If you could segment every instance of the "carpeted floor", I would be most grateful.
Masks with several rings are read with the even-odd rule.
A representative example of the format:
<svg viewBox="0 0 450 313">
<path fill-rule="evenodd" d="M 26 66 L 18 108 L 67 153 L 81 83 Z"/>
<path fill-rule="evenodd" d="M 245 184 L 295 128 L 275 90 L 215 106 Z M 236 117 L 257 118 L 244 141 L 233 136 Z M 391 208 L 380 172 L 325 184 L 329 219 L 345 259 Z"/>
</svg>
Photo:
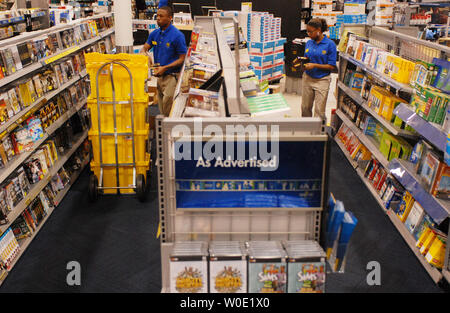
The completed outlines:
<svg viewBox="0 0 450 313">
<path fill-rule="evenodd" d="M 142 204 L 133 196 L 111 197 L 103 197 L 95 204 L 89 204 L 87 194 L 88 172 L 86 169 L 61 204 L 53 213 L 0 288 L 0 292 L 148 292 L 157 293 L 161 291 L 160 256 L 159 241 L 156 237 L 158 222 L 158 201 L 154 176 L 148 202 Z M 332 148 L 330 175 L 330 190 L 336 198 L 343 201 L 347 209 L 353 212 L 359 221 L 350 246 L 345 274 L 328 274 L 327 279 L 327 292 L 443 292 L 431 279 L 382 210 L 351 167 L 337 146 L 333 143 Z M 81 286 L 70 287 L 66 284 L 67 264 L 71 261 L 78 261 L 81 265 Z M 378 261 L 381 266 L 381 286 L 369 286 L 366 282 L 367 271 L 366 267 L 369 261 Z"/>
</svg>

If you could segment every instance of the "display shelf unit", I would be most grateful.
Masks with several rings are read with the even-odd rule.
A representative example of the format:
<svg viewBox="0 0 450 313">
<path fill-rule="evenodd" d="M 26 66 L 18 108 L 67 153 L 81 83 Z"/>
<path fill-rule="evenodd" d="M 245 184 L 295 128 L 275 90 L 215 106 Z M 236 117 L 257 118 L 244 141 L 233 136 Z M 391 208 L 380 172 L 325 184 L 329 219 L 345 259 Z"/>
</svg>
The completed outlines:
<svg viewBox="0 0 450 313">
<path fill-rule="evenodd" d="M 358 167 L 358 163 L 354 160 L 351 157 L 348 153 L 345 153 L 346 151 L 346 149 L 344 145 L 340 140 L 336 139 L 335 141 L 336 143 L 342 151 L 343 151 L 345 156 L 353 168 L 356 169 Z"/>
<path fill-rule="evenodd" d="M 413 93 L 413 89 L 408 85 L 398 82 L 393 79 L 382 74 L 368 66 L 360 61 L 357 60 L 351 56 L 345 53 L 341 52 L 339 53 L 340 57 L 341 57 L 361 68 L 365 72 L 369 73 L 376 78 L 391 86 L 398 90 L 407 92 L 411 94 Z"/>
<path fill-rule="evenodd" d="M 178 83 L 174 108 L 169 117 L 157 116 L 156 121 L 156 149 L 161 251 L 161 292 L 168 292 L 171 280 L 170 275 L 169 256 L 175 242 L 180 241 L 199 240 L 208 242 L 212 240 L 238 241 L 259 240 L 312 240 L 321 241 L 324 237 L 323 221 L 325 217 L 328 194 L 328 178 L 329 138 L 325 132 L 325 122 L 319 118 L 257 118 L 249 116 L 245 98 L 239 83 L 239 48 L 232 52 L 225 40 L 222 23 L 235 23 L 233 18 L 205 17 L 195 17 L 195 26 L 203 26 L 202 30 L 216 35 L 219 58 L 224 78 L 219 96 L 228 115 L 212 118 L 182 117 L 186 95 L 180 92 L 181 79 Z M 317 169 L 317 183 L 310 187 L 311 193 L 315 193 L 318 202 L 306 204 L 295 203 L 289 206 L 284 204 L 256 205 L 240 202 L 232 192 L 237 190 L 217 189 L 211 197 L 227 199 L 216 207 L 205 201 L 206 191 L 198 192 L 189 190 L 189 199 L 199 199 L 198 205 L 183 205 L 183 198 L 176 186 L 188 180 L 201 180 L 210 175 L 218 180 L 270 180 L 261 170 L 255 167 L 247 167 L 244 175 L 240 170 L 239 175 L 231 168 L 215 173 L 213 168 L 198 168 L 193 164 L 195 170 L 186 170 L 184 175 L 177 169 L 184 166 L 174 151 L 180 151 L 174 147 L 181 135 L 184 140 L 201 144 L 211 139 L 212 135 L 208 132 L 213 129 L 216 136 L 214 139 L 227 145 L 245 141 L 268 142 L 275 133 L 280 144 L 279 155 L 291 155 L 297 149 L 299 157 L 294 160 L 295 166 L 306 164 L 307 169 L 284 169 L 281 173 L 272 171 L 271 176 L 283 181 L 287 173 L 305 173 L 309 171 L 312 163 L 298 161 L 303 151 L 307 152 L 312 145 L 317 145 L 317 156 L 311 160 Z M 254 132 L 247 130 L 253 127 L 257 130 L 265 127 L 265 139 L 256 139 Z M 244 128 L 244 133 L 238 131 L 229 137 L 229 129 Z M 180 129 L 189 130 L 189 135 L 182 136 Z M 273 194 L 279 202 L 284 198 L 278 194 Z M 280 161 L 280 167 L 287 166 L 288 162 Z M 239 40 L 237 31 L 235 33 L 235 43 Z M 264 193 L 260 184 L 257 191 Z M 294 193 L 293 198 L 301 197 L 298 193 Z M 292 149 L 286 150 L 287 145 L 292 145 Z M 239 193 L 247 191 L 240 189 Z"/>
<path fill-rule="evenodd" d="M 11 118 L 4 124 L 0 128 L 0 134 L 7 130 L 14 124 L 20 123 L 20 120 L 27 115 L 27 113 L 35 109 L 41 103 L 46 102 L 60 93 L 78 81 L 86 76 L 87 74 L 86 70 L 84 70 L 79 74 L 78 74 L 60 87 L 44 95 L 38 99 L 32 104 L 23 110 L 22 110 Z"/>
<path fill-rule="evenodd" d="M 391 221 L 415 255 L 425 269 L 431 277 L 435 283 L 438 283 L 443 277 L 441 272 L 427 262 L 424 256 L 423 256 L 415 245 L 416 242 L 412 234 L 408 231 L 406 227 L 396 215 L 393 211 L 389 210 L 387 212 L 388 217 Z"/>
<path fill-rule="evenodd" d="M 374 117 L 379 122 L 390 132 L 394 135 L 399 136 L 413 138 L 417 138 L 418 135 L 405 130 L 403 130 L 396 126 L 392 124 L 374 111 L 374 110 L 367 105 L 367 101 L 362 98 L 359 93 L 346 86 L 341 80 L 337 82 L 339 88 L 346 94 L 349 96 L 358 104 Z"/>
<path fill-rule="evenodd" d="M 8 229 L 14 220 L 18 217 L 34 198 L 36 198 L 39 194 L 49 182 L 52 177 L 61 169 L 66 162 L 80 146 L 84 141 L 87 137 L 87 130 L 84 133 L 78 136 L 70 150 L 64 154 L 60 156 L 56 163 L 52 167 L 47 174 L 38 182 L 31 187 L 29 192 L 27 196 L 7 215 L 8 223 L 0 226 L 0 232 L 2 233 Z"/>
<path fill-rule="evenodd" d="M 447 282 L 450 283 L 450 244 L 447 244 L 446 251 L 446 257 L 443 268 L 442 273 Z M 450 234 L 450 224 L 448 233 Z"/>
<path fill-rule="evenodd" d="M 403 186 L 407 190 L 412 194 L 413 198 L 419 202 L 424 208 L 427 213 L 432 217 L 434 221 L 440 224 L 444 219 L 450 215 L 450 201 L 446 200 L 438 199 L 426 191 L 422 186 L 420 182 L 420 179 L 414 170 L 414 165 L 404 160 L 395 159 L 390 162 L 389 167 L 390 172 Z"/>
<path fill-rule="evenodd" d="M 409 85 L 401 84 L 378 72 L 345 53 L 341 52 L 339 65 L 341 74 L 337 86 L 338 109 L 336 113 L 342 123 L 349 127 L 358 138 L 370 151 L 374 158 L 378 160 L 403 187 L 411 193 L 415 200 L 419 202 L 436 223 L 440 224 L 450 216 L 450 201 L 446 201 L 435 198 L 422 187 L 412 165 L 407 161 L 395 159 L 389 162 L 381 153 L 374 143 L 338 108 L 344 94 L 348 96 L 375 118 L 390 132 L 394 135 L 414 139 L 418 139 L 420 135 L 429 141 L 441 151 L 445 151 L 446 143 L 446 135 L 438 128 L 416 115 L 414 111 L 405 104 L 399 104 L 393 112 L 416 131 L 417 135 L 397 128 L 386 121 L 367 106 L 367 102 L 357 93 L 343 83 L 343 74 L 348 62 L 355 64 L 371 75 L 399 91 L 403 91 L 413 95 L 414 90 Z M 357 30 L 349 29 L 357 33 L 366 35 L 370 43 L 377 47 L 394 53 L 409 60 L 415 60 L 419 59 L 431 62 L 434 57 L 446 58 L 450 56 L 450 48 L 416 39 L 410 36 L 378 27 L 362 26 Z M 430 265 L 415 247 L 415 240 L 393 211 L 386 209 L 380 197 L 369 181 L 364 176 L 364 171 L 362 167 L 355 167 L 346 150 L 336 137 L 336 142 L 373 196 L 406 242 L 436 284 L 447 274 L 444 269 L 442 272 Z M 446 257 L 448 262 L 448 252 Z"/>
<path fill-rule="evenodd" d="M 380 206 L 380 207 L 386 214 L 387 210 L 383 202 L 378 193 L 371 183 L 370 182 L 364 175 L 364 169 L 360 167 L 359 166 L 356 170 L 357 173 L 360 178 L 366 186 Z"/>
<path fill-rule="evenodd" d="M 19 16 L 17 17 L 16 17 L 5 19 L 0 20 L 0 26 L 4 26 L 15 23 L 20 22 L 26 21 L 25 20 L 24 16 Z"/>
<path fill-rule="evenodd" d="M 7 277 L 8 273 L 12 270 L 26 250 L 31 243 L 37 235 L 44 225 L 56 208 L 61 202 L 65 196 L 72 186 L 76 181 L 83 170 L 89 163 L 89 160 L 84 160 L 83 164 L 79 171 L 75 172 L 70 178 L 70 182 L 64 189 L 60 191 L 55 199 L 55 208 L 50 208 L 48 213 L 46 217 L 44 218 L 36 229 L 31 236 L 18 241 L 20 247 L 20 251 L 19 253 L 11 264 L 10 269 L 6 271 L 6 274 L 0 282 L 0 287 Z"/>
<path fill-rule="evenodd" d="M 430 142 L 437 148 L 441 151 L 445 151 L 447 143 L 447 135 L 443 131 L 419 116 L 415 112 L 412 108 L 405 104 L 402 103 L 394 109 L 394 113 L 398 116 L 409 125 L 414 128 L 417 132 Z"/>
<path fill-rule="evenodd" d="M 361 180 L 366 186 L 372 195 L 379 205 L 383 212 L 387 215 L 394 226 L 403 238 L 412 251 L 416 256 L 420 262 L 427 272 L 431 277 L 435 283 L 438 283 L 441 279 L 443 277 L 441 272 L 429 264 L 421 254 L 415 245 L 416 242 L 414 238 L 411 233 L 407 230 L 405 226 L 392 210 L 386 209 L 382 200 L 375 189 L 372 185 L 364 175 L 364 171 L 361 167 L 357 167 L 356 172 Z M 348 160 L 350 159 L 345 149 L 342 151 Z M 336 139 L 336 143 L 338 143 L 340 139 Z"/>
<path fill-rule="evenodd" d="M 87 40 L 79 45 L 65 49 L 59 52 L 55 55 L 52 55 L 45 58 L 16 72 L 13 74 L 0 79 L 0 88 L 22 77 L 40 69 L 69 55 L 77 52 L 91 45 L 112 34 L 115 30 L 107 30 L 99 34 L 99 36 Z"/>
<path fill-rule="evenodd" d="M 24 152 L 15 157 L 13 161 L 8 162 L 7 166 L 0 171 L 0 182 L 4 181 L 7 177 L 19 167 L 28 157 L 32 155 L 37 148 L 43 143 L 62 125 L 78 110 L 87 103 L 86 99 L 76 106 L 76 109 L 70 109 L 64 114 L 59 117 L 58 120 L 48 127 L 44 132 L 43 138 L 40 139 L 33 144 L 32 148 L 29 149 L 29 151 Z"/>
<path fill-rule="evenodd" d="M 374 156 L 386 169 L 389 163 L 385 156 L 380 152 L 378 148 L 373 139 L 366 135 L 348 118 L 346 114 L 337 108 L 336 113 L 345 125 L 351 129 L 351 130 Z"/>
<path fill-rule="evenodd" d="M 32 40 L 34 38 L 50 34 L 72 28 L 84 22 L 89 21 L 94 19 L 98 19 L 106 17 L 110 17 L 113 15 L 110 13 L 104 13 L 80 19 L 72 21 L 68 23 L 56 25 L 47 29 L 28 32 L 21 33 L 20 35 L 5 39 L 0 40 L 0 47 L 2 47 L 19 43 L 24 42 L 28 40 Z"/>
<path fill-rule="evenodd" d="M 0 233 L 4 232 L 16 219 L 30 203 L 43 189 L 50 181 L 53 176 L 58 172 L 83 143 L 88 136 L 87 131 L 75 136 L 74 141 L 71 147 L 66 153 L 62 154 L 42 180 L 31 186 L 30 190 L 26 197 L 7 215 L 7 224 L 0 226 Z M 113 34 L 114 28 L 102 31 L 96 37 L 86 40 L 75 46 L 59 50 L 55 54 L 43 59 L 20 70 L 15 73 L 0 80 L 0 88 L 33 72 L 44 68 L 48 65 L 58 61 L 65 57 L 82 50 Z M 77 104 L 70 108 L 45 130 L 42 138 L 35 142 L 29 151 L 25 151 L 11 160 L 0 172 L 0 182 L 4 181 L 10 175 L 30 156 L 66 122 L 86 105 L 88 99 L 84 99 Z M 44 95 L 29 106 L 10 119 L 0 127 L 0 134 L 12 131 L 15 127 L 43 104 L 88 75 L 85 69 L 58 88 Z M 0 47 L 17 44 L 30 40 L 36 37 L 52 33 L 56 33 L 76 26 L 80 23 L 90 20 L 107 17 L 113 15 L 110 13 L 93 16 L 75 21 L 64 25 L 60 25 L 44 30 L 24 33 L 16 37 L 7 39 L 0 42 Z M 19 255 L 15 259 L 11 267 L 6 273 L 10 272 L 20 257 L 45 223 L 53 211 L 52 208 L 31 236 L 19 241 L 21 250 Z M 85 160 L 82 165 L 82 168 L 71 177 L 70 182 L 64 189 L 59 192 L 55 201 L 55 207 L 60 203 L 80 173 L 83 168 L 87 165 L 89 160 Z M 58 38 L 59 46 L 61 47 L 60 38 Z"/>
</svg>

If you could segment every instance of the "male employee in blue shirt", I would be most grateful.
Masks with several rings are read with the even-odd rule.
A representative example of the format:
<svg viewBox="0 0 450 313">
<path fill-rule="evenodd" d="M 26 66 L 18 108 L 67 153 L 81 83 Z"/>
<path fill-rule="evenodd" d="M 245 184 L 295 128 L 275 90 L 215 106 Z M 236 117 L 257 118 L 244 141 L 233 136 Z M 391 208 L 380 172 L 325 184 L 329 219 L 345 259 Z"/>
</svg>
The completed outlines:
<svg viewBox="0 0 450 313">
<path fill-rule="evenodd" d="M 305 50 L 305 55 L 310 61 L 304 65 L 305 72 L 302 79 L 302 117 L 312 117 L 313 104 L 315 103 L 314 116 L 325 118 L 325 114 L 326 104 L 331 80 L 330 73 L 336 69 L 337 50 L 335 43 L 323 34 L 327 29 L 327 25 L 326 20 L 322 19 L 314 18 L 307 25 L 307 33 L 311 39 L 306 43 Z"/>
<path fill-rule="evenodd" d="M 176 87 L 179 74 L 182 66 L 184 62 L 187 51 L 185 37 L 177 28 L 172 25 L 173 13 L 172 8 L 165 6 L 158 9 L 157 14 L 157 22 L 159 29 L 154 30 L 149 36 L 147 41 L 140 52 L 146 53 L 153 47 L 154 62 L 160 65 L 154 69 L 154 74 L 157 78 L 158 104 L 161 113 L 165 116 L 169 116 L 172 106 L 174 94 Z"/>
</svg>

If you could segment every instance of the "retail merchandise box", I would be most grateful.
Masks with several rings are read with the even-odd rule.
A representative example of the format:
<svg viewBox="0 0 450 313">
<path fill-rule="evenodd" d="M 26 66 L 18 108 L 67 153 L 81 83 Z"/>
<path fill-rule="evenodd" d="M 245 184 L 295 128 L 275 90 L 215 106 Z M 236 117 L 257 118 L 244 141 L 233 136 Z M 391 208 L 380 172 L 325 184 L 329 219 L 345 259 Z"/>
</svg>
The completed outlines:
<svg viewBox="0 0 450 313">
<path fill-rule="evenodd" d="M 287 103 L 282 94 L 279 93 L 275 94 L 270 94 L 262 96 L 248 98 L 248 105 L 252 116 L 257 116 L 270 115 L 272 118 L 274 115 L 274 113 L 284 114 L 290 111 L 290 107 Z"/>
<path fill-rule="evenodd" d="M 287 41 L 287 39 L 285 38 L 280 38 L 276 40 L 275 39 L 274 49 L 275 53 L 284 52 L 284 45 Z"/>
<path fill-rule="evenodd" d="M 273 64 L 275 65 L 284 64 L 284 52 L 279 52 L 281 53 L 275 53 L 274 56 Z"/>
<path fill-rule="evenodd" d="M 253 41 L 249 43 L 249 53 L 252 54 L 265 54 L 272 53 L 274 50 L 275 45 L 275 41 L 263 42 L 253 42 Z"/>
<path fill-rule="evenodd" d="M 272 77 L 273 70 L 273 66 L 270 66 L 270 67 L 263 69 L 262 76 L 262 80 L 270 80 Z"/>
<path fill-rule="evenodd" d="M 366 4 L 366 0 L 345 0 L 344 7 L 344 14 L 365 14 Z"/>
<path fill-rule="evenodd" d="M 273 78 L 277 78 L 283 75 L 284 73 L 284 65 L 282 64 L 283 65 L 274 66 L 272 69 L 272 74 Z"/>
<path fill-rule="evenodd" d="M 208 254 L 206 242 L 192 241 L 187 241 L 185 242 L 175 242 L 171 253 L 169 257 L 170 263 L 170 293 L 208 293 L 208 263 L 207 258 Z"/>
<path fill-rule="evenodd" d="M 259 80 L 262 80 L 263 72 L 263 70 L 262 69 L 258 69 L 256 68 L 253 70 L 255 74 L 255 76 L 257 76 Z"/>
<path fill-rule="evenodd" d="M 210 293 L 247 293 L 247 254 L 244 246 L 242 243 L 234 241 L 211 241 L 209 245 L 209 279 Z"/>
<path fill-rule="evenodd" d="M 287 255 L 282 246 L 279 242 L 271 241 L 252 241 L 247 243 L 248 245 L 248 293 L 287 293 Z"/>
<path fill-rule="evenodd" d="M 250 54 L 250 61 L 255 68 L 264 68 L 268 66 L 272 66 L 274 61 L 274 53 L 267 53 L 269 54 L 257 55 Z"/>
<path fill-rule="evenodd" d="M 316 241 L 304 240 L 299 240 L 297 241 L 286 241 L 282 243 L 288 255 L 288 285 L 287 287 L 288 293 L 325 293 L 326 269 L 326 254 Z"/>
<path fill-rule="evenodd" d="M 327 0 L 318 1 L 314 0 L 311 7 L 313 11 L 313 12 L 324 13 L 332 12 L 333 8 L 333 1 L 325 1 Z"/>
</svg>

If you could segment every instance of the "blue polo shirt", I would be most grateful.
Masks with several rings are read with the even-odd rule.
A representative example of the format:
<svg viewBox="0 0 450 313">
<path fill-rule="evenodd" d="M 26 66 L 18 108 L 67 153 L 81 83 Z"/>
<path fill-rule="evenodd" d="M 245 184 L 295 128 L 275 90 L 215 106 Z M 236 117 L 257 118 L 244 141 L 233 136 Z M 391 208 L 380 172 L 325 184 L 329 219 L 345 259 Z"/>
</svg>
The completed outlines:
<svg viewBox="0 0 450 313">
<path fill-rule="evenodd" d="M 187 50 L 185 37 L 176 27 L 171 24 L 166 30 L 156 29 L 150 33 L 147 42 L 153 50 L 154 59 L 155 63 L 158 63 L 162 66 L 164 66 L 172 63 L 178 59 L 180 55 L 187 53 Z M 166 72 L 167 74 L 180 72 L 181 67 L 178 68 L 170 69 Z"/>
<path fill-rule="evenodd" d="M 335 43 L 325 35 L 321 42 L 317 43 L 313 40 L 309 40 L 306 44 L 305 49 L 305 56 L 309 58 L 311 63 L 322 64 L 327 64 L 331 65 L 336 66 L 337 51 Z M 322 78 L 330 74 L 331 72 L 315 68 L 314 69 L 306 71 L 307 74 L 313 78 Z"/>
<path fill-rule="evenodd" d="M 160 0 L 159 3 L 158 8 L 160 8 L 164 6 L 168 6 L 168 0 Z"/>
</svg>

